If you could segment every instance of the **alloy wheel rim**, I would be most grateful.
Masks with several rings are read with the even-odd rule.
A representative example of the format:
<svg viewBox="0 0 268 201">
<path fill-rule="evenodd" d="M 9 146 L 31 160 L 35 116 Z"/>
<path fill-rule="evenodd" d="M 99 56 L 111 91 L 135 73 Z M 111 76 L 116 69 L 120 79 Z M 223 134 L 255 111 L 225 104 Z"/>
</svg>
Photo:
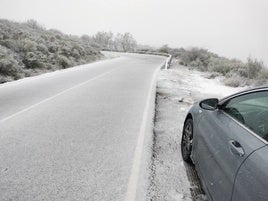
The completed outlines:
<svg viewBox="0 0 268 201">
<path fill-rule="evenodd" d="M 182 142 L 184 143 L 182 143 L 183 147 L 183 151 L 184 155 L 186 155 L 190 152 L 192 145 L 192 138 L 191 140 L 192 132 L 192 127 L 190 123 L 187 123 L 184 129 L 184 133 Z"/>
</svg>

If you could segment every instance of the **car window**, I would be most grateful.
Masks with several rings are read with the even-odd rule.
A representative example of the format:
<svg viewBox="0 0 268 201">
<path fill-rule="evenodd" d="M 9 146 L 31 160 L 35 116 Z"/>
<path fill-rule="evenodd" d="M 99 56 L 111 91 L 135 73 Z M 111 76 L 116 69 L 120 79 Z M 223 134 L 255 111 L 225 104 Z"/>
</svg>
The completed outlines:
<svg viewBox="0 0 268 201">
<path fill-rule="evenodd" d="M 254 132 L 261 137 L 267 141 L 268 139 L 268 93 L 267 91 L 264 91 L 260 92 L 256 92 L 243 95 L 236 97 L 231 99 L 222 106 L 222 110 L 243 124 Z"/>
</svg>

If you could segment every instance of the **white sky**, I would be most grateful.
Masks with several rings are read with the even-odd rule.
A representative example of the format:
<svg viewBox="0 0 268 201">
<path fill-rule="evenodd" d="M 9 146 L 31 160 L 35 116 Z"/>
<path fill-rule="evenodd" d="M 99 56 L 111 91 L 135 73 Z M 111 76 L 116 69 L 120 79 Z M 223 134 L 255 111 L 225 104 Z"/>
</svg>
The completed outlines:
<svg viewBox="0 0 268 201">
<path fill-rule="evenodd" d="M 126 32 L 132 33 L 139 43 L 157 46 L 167 44 L 172 47 L 186 47 L 197 46 L 208 49 L 223 56 L 239 58 L 245 60 L 246 57 L 251 56 L 262 60 L 268 65 L 268 0 L 42 0 L 0 0 L 0 17 L 17 21 L 24 21 L 28 19 L 34 19 L 47 28 L 55 28 L 67 33 L 79 35 L 86 34 L 91 35 L 99 31 Z"/>
</svg>

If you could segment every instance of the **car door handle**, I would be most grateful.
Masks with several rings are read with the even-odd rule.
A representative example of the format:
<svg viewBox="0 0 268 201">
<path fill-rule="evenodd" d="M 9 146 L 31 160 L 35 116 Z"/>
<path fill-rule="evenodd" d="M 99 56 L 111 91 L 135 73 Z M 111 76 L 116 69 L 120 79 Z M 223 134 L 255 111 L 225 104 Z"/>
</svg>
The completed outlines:
<svg viewBox="0 0 268 201">
<path fill-rule="evenodd" d="M 244 156 L 245 153 L 243 148 L 240 143 L 234 140 L 230 140 L 229 143 L 229 148 L 232 154 L 233 153 L 235 155 L 237 155 L 241 157 Z"/>
</svg>

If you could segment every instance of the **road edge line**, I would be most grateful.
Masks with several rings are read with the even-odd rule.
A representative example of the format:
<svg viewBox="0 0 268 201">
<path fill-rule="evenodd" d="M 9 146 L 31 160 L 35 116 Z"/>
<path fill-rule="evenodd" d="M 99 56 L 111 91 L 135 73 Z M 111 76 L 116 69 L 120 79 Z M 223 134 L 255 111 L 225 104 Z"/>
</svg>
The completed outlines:
<svg viewBox="0 0 268 201">
<path fill-rule="evenodd" d="M 145 108 L 143 114 L 141 127 L 140 128 L 136 146 L 135 148 L 134 157 L 132 165 L 131 172 L 128 182 L 127 191 L 125 197 L 125 201 L 135 201 L 136 195 L 137 193 L 139 176 L 142 160 L 142 154 L 144 150 L 145 133 L 150 109 L 150 104 L 152 100 L 153 96 L 153 92 L 156 90 L 152 90 L 156 87 L 156 78 L 158 73 L 160 69 L 163 65 L 162 65 L 156 69 L 152 77 L 152 81 L 151 81 L 149 89 L 149 93 L 147 97 Z"/>
</svg>

